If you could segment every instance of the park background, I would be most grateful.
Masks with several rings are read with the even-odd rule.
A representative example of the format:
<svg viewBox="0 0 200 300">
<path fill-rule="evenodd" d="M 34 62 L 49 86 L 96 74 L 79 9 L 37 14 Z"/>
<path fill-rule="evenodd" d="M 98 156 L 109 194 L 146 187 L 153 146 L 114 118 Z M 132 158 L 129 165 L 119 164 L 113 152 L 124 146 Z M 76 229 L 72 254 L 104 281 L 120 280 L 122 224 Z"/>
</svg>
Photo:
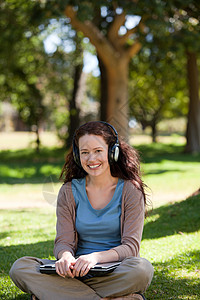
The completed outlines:
<svg viewBox="0 0 200 300">
<path fill-rule="evenodd" d="M 139 151 L 142 163 L 141 168 L 144 182 L 149 186 L 148 194 L 151 203 L 145 223 L 140 255 L 150 260 L 155 267 L 155 274 L 152 284 L 146 294 L 146 299 L 200 299 L 200 253 L 199 249 L 200 233 L 200 198 L 199 194 L 200 180 L 200 109 L 198 73 L 199 69 L 200 27 L 200 5 L 197 1 L 137 1 L 40 1 L 7 0 L 0 3 L 0 39 L 1 43 L 0 56 L 0 210 L 1 227 L 0 238 L 0 299 L 30 299 L 15 287 L 7 274 L 14 260 L 24 255 L 53 258 L 53 242 L 55 235 L 55 209 L 57 193 L 62 183 L 58 180 L 65 156 L 70 145 L 75 128 L 87 121 L 100 119 L 109 121 L 127 141 Z"/>
</svg>

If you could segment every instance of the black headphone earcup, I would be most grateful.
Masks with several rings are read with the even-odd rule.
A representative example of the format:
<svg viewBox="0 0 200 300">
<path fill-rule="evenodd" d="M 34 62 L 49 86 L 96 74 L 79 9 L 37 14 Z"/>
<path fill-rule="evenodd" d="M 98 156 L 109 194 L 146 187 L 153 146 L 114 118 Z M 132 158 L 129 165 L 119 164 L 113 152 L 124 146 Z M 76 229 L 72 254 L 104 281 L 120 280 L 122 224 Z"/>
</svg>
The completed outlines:
<svg viewBox="0 0 200 300">
<path fill-rule="evenodd" d="M 80 160 L 79 150 L 77 146 L 76 147 L 74 140 L 73 142 L 73 157 L 75 162 L 78 166 L 82 168 Z"/>
<path fill-rule="evenodd" d="M 119 155 L 119 144 L 115 143 L 113 146 L 109 147 L 108 152 L 108 159 L 110 164 L 114 164 L 113 163 L 118 161 Z"/>
<path fill-rule="evenodd" d="M 117 144 L 115 144 L 114 154 L 114 158 L 113 156 L 115 162 L 117 162 L 119 157 L 119 145 Z"/>
</svg>

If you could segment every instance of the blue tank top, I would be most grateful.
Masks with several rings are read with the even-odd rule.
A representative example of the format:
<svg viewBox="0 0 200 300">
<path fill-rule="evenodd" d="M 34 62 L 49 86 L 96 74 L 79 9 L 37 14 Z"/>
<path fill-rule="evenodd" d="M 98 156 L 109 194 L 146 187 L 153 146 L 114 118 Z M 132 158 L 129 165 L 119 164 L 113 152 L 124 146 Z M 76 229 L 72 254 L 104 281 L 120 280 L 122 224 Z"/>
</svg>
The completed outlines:
<svg viewBox="0 0 200 300">
<path fill-rule="evenodd" d="M 94 209 L 91 205 L 88 198 L 86 191 L 86 178 L 80 179 L 72 179 L 72 190 L 76 205 L 76 221 L 75 225 L 78 233 L 78 245 L 76 254 L 77 256 L 94 252 L 103 251 L 108 250 L 121 244 L 121 232 L 120 227 L 121 207 L 122 193 L 124 182 L 122 179 L 118 179 L 118 182 L 113 196 L 110 202 L 102 209 Z"/>
</svg>

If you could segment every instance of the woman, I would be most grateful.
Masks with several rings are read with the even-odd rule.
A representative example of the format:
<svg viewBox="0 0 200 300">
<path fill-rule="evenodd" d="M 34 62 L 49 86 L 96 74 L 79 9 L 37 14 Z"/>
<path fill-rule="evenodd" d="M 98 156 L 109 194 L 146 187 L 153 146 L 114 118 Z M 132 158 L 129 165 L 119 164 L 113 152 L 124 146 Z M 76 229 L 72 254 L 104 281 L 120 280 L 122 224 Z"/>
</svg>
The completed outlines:
<svg viewBox="0 0 200 300">
<path fill-rule="evenodd" d="M 146 200 L 143 183 L 140 177 L 140 164 L 136 150 L 120 139 L 114 127 L 104 122 L 99 121 L 85 123 L 75 133 L 72 147 L 67 156 L 61 175 L 65 182 L 59 192 L 57 206 L 57 233 L 55 241 L 54 253 L 56 258 L 56 271 L 58 275 L 47 275 L 39 273 L 39 266 L 49 260 L 27 257 L 17 260 L 11 269 L 10 275 L 15 284 L 24 291 L 35 295 L 32 299 L 77 299 L 145 299 L 141 293 L 145 292 L 153 277 L 153 267 L 146 259 L 138 257 L 142 235 Z M 104 276 L 92 276 L 88 273 L 91 267 L 98 263 L 112 262 L 113 261 L 121 261 L 120 265 L 111 273 Z"/>
</svg>

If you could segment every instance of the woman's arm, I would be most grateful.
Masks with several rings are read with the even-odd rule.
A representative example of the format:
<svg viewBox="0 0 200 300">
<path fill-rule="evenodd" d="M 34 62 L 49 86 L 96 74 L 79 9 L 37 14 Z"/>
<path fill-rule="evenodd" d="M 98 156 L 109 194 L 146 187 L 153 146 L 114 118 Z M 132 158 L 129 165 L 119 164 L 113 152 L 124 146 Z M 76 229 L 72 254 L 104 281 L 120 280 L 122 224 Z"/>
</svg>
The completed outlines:
<svg viewBox="0 0 200 300">
<path fill-rule="evenodd" d="M 74 200 L 72 196 L 71 187 L 69 184 L 64 184 L 61 188 L 58 195 L 57 208 L 57 220 L 56 231 L 57 231 L 54 248 L 54 255 L 58 260 L 55 264 L 56 268 L 56 272 L 63 277 L 68 276 L 73 278 L 74 276 L 71 270 L 72 263 L 76 262 L 75 261 L 74 254 L 76 250 L 76 232 L 74 224 L 75 224 L 75 204 Z"/>
<path fill-rule="evenodd" d="M 135 257 L 139 256 L 140 245 L 141 241 L 144 223 L 144 217 L 145 213 L 144 200 L 142 192 L 135 187 L 130 181 L 125 181 L 124 186 L 122 197 L 122 207 L 121 230 L 121 245 L 113 248 L 118 253 L 120 261 L 129 256 L 135 256 Z"/>
<path fill-rule="evenodd" d="M 62 186 L 60 190 L 58 195 L 57 208 L 56 213 L 57 213 L 56 236 L 54 244 L 54 254 L 56 258 L 60 258 L 58 256 L 60 252 L 64 252 L 66 251 L 70 252 L 73 256 L 75 255 L 77 240 L 75 226 L 75 203 L 74 201 L 70 183 L 67 183 Z"/>
</svg>

